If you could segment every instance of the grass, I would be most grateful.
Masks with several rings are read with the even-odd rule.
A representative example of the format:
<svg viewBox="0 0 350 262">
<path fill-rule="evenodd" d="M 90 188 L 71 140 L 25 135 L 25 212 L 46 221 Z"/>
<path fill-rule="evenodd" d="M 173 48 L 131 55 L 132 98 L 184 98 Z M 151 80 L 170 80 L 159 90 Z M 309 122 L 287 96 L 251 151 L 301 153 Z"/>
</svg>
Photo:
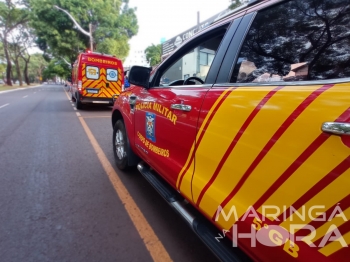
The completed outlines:
<svg viewBox="0 0 350 262">
<path fill-rule="evenodd" d="M 0 91 L 11 90 L 19 88 L 24 88 L 29 87 L 35 85 L 40 85 L 38 84 L 32 84 L 29 86 L 28 87 L 25 83 L 23 86 L 15 85 L 11 86 L 5 85 L 0 85 Z"/>
</svg>

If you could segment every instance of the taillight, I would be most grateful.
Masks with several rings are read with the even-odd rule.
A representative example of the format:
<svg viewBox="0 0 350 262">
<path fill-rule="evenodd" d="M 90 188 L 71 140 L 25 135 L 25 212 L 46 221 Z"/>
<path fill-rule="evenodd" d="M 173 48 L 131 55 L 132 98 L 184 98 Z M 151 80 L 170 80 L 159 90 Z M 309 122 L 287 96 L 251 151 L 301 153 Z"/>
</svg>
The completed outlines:
<svg viewBox="0 0 350 262">
<path fill-rule="evenodd" d="M 78 81 L 78 90 L 81 91 L 82 87 L 82 81 Z"/>
</svg>

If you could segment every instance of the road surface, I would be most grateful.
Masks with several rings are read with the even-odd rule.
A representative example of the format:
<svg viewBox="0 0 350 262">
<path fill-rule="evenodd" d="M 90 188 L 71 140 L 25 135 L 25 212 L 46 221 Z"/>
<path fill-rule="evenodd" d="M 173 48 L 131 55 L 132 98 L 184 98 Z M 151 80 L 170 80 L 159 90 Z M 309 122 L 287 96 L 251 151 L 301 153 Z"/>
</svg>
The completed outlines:
<svg viewBox="0 0 350 262">
<path fill-rule="evenodd" d="M 69 99 L 62 85 L 43 85 L 0 94 L 0 261 L 8 261 L 160 261 L 217 261 L 214 256 L 189 228 L 179 215 L 173 210 L 167 204 L 136 170 L 126 174 L 118 170 L 114 165 L 112 147 L 111 107 L 90 106 L 81 111 L 77 111 Z"/>
</svg>

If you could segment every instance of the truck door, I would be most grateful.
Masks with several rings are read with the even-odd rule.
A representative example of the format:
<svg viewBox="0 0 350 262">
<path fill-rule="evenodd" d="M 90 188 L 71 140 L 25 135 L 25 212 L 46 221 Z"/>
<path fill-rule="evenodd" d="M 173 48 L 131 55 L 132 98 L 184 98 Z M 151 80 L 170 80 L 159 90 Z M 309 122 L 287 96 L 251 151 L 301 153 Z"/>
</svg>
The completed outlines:
<svg viewBox="0 0 350 262">
<path fill-rule="evenodd" d="M 300 6 L 298 1 L 291 1 L 265 8 L 257 13 L 245 38 L 238 34 L 239 28 L 228 50 L 214 87 L 209 91 L 202 108 L 198 126 L 204 130 L 203 139 L 198 143 L 195 158 L 196 166 L 192 184 L 193 200 L 197 206 L 224 229 L 232 229 L 234 224 L 239 232 L 250 233 L 252 228 L 256 230 L 269 230 L 273 224 L 276 234 L 282 239 L 278 247 L 276 241 L 266 242 L 256 241 L 256 247 L 252 246 L 251 238 L 243 237 L 235 240 L 262 261 L 311 261 L 346 261 L 350 250 L 337 241 L 329 240 L 330 232 L 338 235 L 337 239 L 348 245 L 350 241 L 349 227 L 350 205 L 350 152 L 349 141 L 350 119 L 350 57 L 343 54 L 350 54 L 350 37 L 346 28 L 350 22 L 348 1 L 321 1 L 305 0 Z M 212 111 L 218 101 L 222 101 L 220 106 L 212 115 L 209 122 L 203 121 L 202 112 Z M 335 211 L 344 215 L 341 219 L 330 216 Z M 248 210 L 255 210 L 257 215 L 244 216 Z M 315 235 L 309 239 L 303 237 L 311 233 Z M 223 101 L 220 97 L 225 91 L 227 95 Z M 275 245 L 272 251 L 269 246 Z"/>
<path fill-rule="evenodd" d="M 155 72 L 152 82 L 153 86 L 148 89 L 139 89 L 138 93 L 133 94 L 136 100 L 135 111 L 135 122 L 136 146 L 141 154 L 158 173 L 162 174 L 167 181 L 176 188 L 180 180 L 183 184 L 182 191 L 190 200 L 192 198 L 190 186 L 194 168 L 194 163 L 188 165 L 187 157 L 191 152 L 192 158 L 195 145 L 198 119 L 203 100 L 208 91 L 212 86 L 211 79 L 215 79 L 224 54 L 232 36 L 232 31 L 225 36 L 230 24 L 226 24 L 219 27 L 206 35 L 199 37 L 181 48 Z M 234 30 L 236 23 L 230 30 Z"/>
</svg>

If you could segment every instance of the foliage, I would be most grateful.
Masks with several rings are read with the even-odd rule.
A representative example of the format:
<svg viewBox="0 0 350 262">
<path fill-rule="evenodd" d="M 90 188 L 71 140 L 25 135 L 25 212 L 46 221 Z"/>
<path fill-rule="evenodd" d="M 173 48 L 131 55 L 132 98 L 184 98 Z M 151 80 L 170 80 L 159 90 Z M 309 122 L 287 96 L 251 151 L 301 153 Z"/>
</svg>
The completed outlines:
<svg viewBox="0 0 350 262">
<path fill-rule="evenodd" d="M 231 4 L 229 7 L 229 9 L 234 9 L 240 6 L 245 2 L 241 0 L 231 0 L 232 3 Z"/>
<path fill-rule="evenodd" d="M 44 69 L 42 73 L 43 79 L 51 79 L 55 77 L 55 76 L 59 76 L 65 78 L 69 76 L 70 74 L 70 69 L 68 65 L 61 60 L 56 59 L 52 59 L 45 69 Z"/>
<path fill-rule="evenodd" d="M 75 60 L 79 52 L 83 51 L 89 47 L 89 37 L 78 30 L 70 19 L 67 14 L 52 7 L 56 5 L 68 11 L 85 31 L 89 31 L 89 24 L 92 23 L 93 31 L 94 46 L 97 52 L 101 52 L 115 55 L 121 59 L 125 59 L 129 51 L 128 40 L 137 33 L 138 29 L 137 20 L 134 9 L 128 7 L 128 0 L 89 0 L 85 1 L 75 0 L 29 0 L 30 6 L 32 13 L 31 17 L 32 21 L 31 24 L 35 29 L 37 36 L 37 43 L 40 49 L 43 50 L 46 56 L 51 58 L 56 57 L 64 57 L 72 64 Z"/>
<path fill-rule="evenodd" d="M 263 74 L 285 76 L 289 74 L 291 70 L 291 66 L 301 63 L 307 65 L 307 79 L 327 79 L 337 77 L 350 77 L 350 50 L 349 46 L 350 34 L 348 27 L 350 20 L 350 5 L 344 6 L 344 0 L 335 0 L 331 1 L 321 0 L 317 1 L 311 0 L 294 0 L 267 10 L 260 13 L 254 22 L 247 36 L 245 44 L 243 45 L 240 57 L 245 60 L 254 62 L 256 69 L 252 72 L 251 77 L 255 78 Z"/>
<path fill-rule="evenodd" d="M 11 33 L 21 25 L 25 24 L 28 20 L 28 10 L 24 8 L 19 8 L 10 0 L 5 1 L 7 2 L 0 2 L 0 39 L 3 45 L 4 54 L 7 66 L 6 69 L 6 81 L 8 85 L 12 85 L 11 78 L 12 65 L 10 56 L 8 42 L 9 44 L 9 37 Z"/>
<path fill-rule="evenodd" d="M 160 63 L 161 59 L 161 44 L 156 45 L 152 44 L 152 45 L 147 47 L 145 50 L 146 58 L 148 62 L 149 62 L 151 66 L 154 66 Z"/>
<path fill-rule="evenodd" d="M 44 59 L 42 54 L 37 53 L 31 55 L 31 59 L 29 64 L 28 71 L 30 82 L 35 82 L 33 81 L 39 82 L 39 78 L 42 77 L 44 69 L 48 66 L 48 62 Z"/>
</svg>

